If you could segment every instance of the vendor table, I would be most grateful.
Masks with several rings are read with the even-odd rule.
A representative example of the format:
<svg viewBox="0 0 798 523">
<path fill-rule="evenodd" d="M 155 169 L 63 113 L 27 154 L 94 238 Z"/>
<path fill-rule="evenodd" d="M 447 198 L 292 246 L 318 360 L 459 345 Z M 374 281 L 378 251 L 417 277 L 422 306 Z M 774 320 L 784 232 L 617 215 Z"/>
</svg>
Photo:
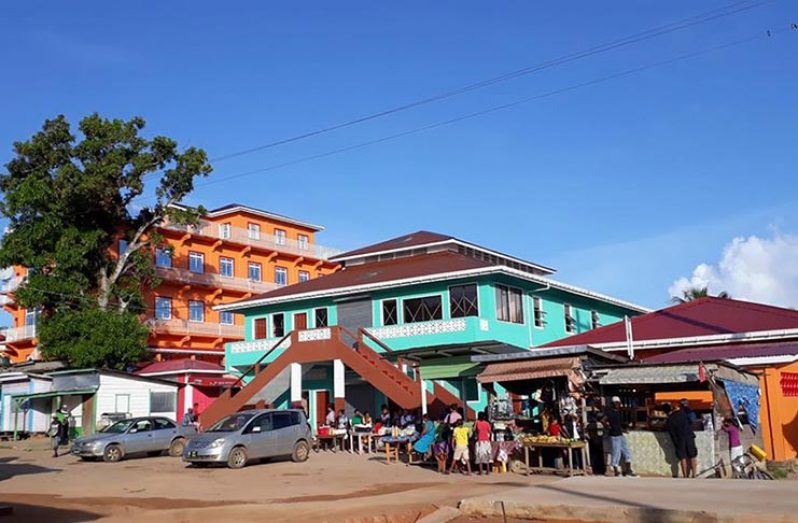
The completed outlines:
<svg viewBox="0 0 798 523">
<path fill-rule="evenodd" d="M 413 464 L 413 459 L 412 457 L 413 451 L 412 447 L 417 437 L 400 436 L 401 437 L 384 436 L 381 441 L 383 442 L 385 449 L 387 463 L 390 463 L 392 457 L 397 462 L 399 462 L 399 450 L 402 446 L 406 447 L 408 458 L 408 464 Z"/>
<path fill-rule="evenodd" d="M 337 445 L 343 452 L 344 442 L 347 434 L 337 434 L 335 435 L 318 435 L 317 437 L 320 447 L 323 446 L 323 442 L 329 442 L 331 450 L 335 453 Z"/>
<path fill-rule="evenodd" d="M 366 443 L 365 447 L 367 452 L 371 453 L 373 448 L 374 439 L 380 437 L 380 435 L 376 433 L 366 432 L 351 432 L 349 436 L 350 438 L 350 448 L 354 453 L 354 441 L 357 440 L 357 451 L 359 454 L 363 454 L 363 445 L 364 439 Z"/>
<path fill-rule="evenodd" d="M 540 450 L 545 448 L 562 449 L 567 451 L 567 468 L 569 476 L 573 476 L 574 473 L 586 475 L 590 465 L 586 442 L 581 441 L 574 442 L 523 442 L 524 454 L 527 476 L 533 471 L 558 471 L 553 467 L 544 467 L 542 461 L 542 454 Z M 575 471 L 573 465 L 573 450 L 580 451 L 582 458 L 582 469 Z M 538 466 L 534 467 L 530 466 L 530 449 L 537 450 L 538 460 Z"/>
</svg>

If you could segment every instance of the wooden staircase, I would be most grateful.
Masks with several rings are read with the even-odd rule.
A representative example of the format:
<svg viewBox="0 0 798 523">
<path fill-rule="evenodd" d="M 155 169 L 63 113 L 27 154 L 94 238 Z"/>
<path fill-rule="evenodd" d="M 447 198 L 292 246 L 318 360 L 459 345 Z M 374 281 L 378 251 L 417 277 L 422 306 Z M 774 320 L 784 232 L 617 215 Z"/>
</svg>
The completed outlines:
<svg viewBox="0 0 798 523">
<path fill-rule="evenodd" d="M 356 335 L 339 325 L 311 331 L 293 331 L 284 337 L 260 358 L 231 388 L 227 390 L 200 414 L 201 427 L 208 427 L 219 420 L 250 405 L 253 397 L 292 363 L 317 363 L 339 359 L 348 367 L 403 409 L 416 409 L 422 407 L 421 384 L 408 376 L 379 353 L 368 346 L 367 339 L 384 350 L 388 355 L 393 352 L 387 345 L 362 328 Z M 442 414 L 450 404 L 461 404 L 461 399 L 435 383 L 433 393 L 427 392 L 428 412 L 434 416 Z M 286 347 L 285 351 L 273 361 L 264 367 L 262 363 L 269 354 L 281 347 Z M 243 376 L 255 374 L 250 382 L 243 386 Z M 314 336 L 301 335 L 313 332 Z M 473 412 L 469 409 L 469 415 L 473 417 Z"/>
</svg>

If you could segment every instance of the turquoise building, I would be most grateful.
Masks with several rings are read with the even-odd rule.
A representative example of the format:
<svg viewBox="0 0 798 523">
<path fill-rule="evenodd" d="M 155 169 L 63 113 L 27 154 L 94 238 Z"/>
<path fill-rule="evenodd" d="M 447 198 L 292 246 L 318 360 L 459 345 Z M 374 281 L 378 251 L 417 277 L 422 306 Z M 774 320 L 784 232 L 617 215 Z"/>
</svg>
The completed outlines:
<svg viewBox="0 0 798 523">
<path fill-rule="evenodd" d="M 476 382 L 477 364 L 471 362 L 470 356 L 530 350 L 549 342 L 606 325 L 647 310 L 636 305 L 551 279 L 554 269 L 510 256 L 446 235 L 421 231 L 334 256 L 341 269 L 332 275 L 281 288 L 234 303 L 217 306 L 216 309 L 245 315 L 245 341 L 226 344 L 225 362 L 228 372 L 241 378 L 242 388 L 236 393 L 229 392 L 204 413 L 203 424 L 246 405 L 267 404 L 282 406 L 304 402 L 314 427 L 329 405 L 375 413 L 384 403 L 399 408 L 439 409 L 452 402 L 462 402 L 475 412 L 486 406 L 489 392 Z"/>
</svg>

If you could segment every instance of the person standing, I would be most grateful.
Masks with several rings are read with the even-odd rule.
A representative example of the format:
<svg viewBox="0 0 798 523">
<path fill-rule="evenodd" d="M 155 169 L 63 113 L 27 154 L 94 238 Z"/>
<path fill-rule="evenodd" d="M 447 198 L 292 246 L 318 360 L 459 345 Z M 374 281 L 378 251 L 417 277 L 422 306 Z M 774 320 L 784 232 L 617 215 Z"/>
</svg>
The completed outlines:
<svg viewBox="0 0 798 523">
<path fill-rule="evenodd" d="M 609 428 L 609 434 L 611 450 L 611 466 L 616 477 L 621 475 L 621 460 L 625 461 L 625 471 L 623 475 L 635 477 L 632 467 L 632 454 L 623 430 L 623 420 L 621 410 L 621 399 L 617 396 L 611 397 L 611 406 L 605 413 L 603 421 Z"/>
<path fill-rule="evenodd" d="M 475 461 L 479 468 L 479 475 L 483 475 L 483 467 L 486 469 L 484 474 L 489 474 L 492 462 L 492 454 L 491 439 L 492 429 L 491 425 L 487 420 L 486 412 L 479 412 L 478 419 L 475 425 L 476 438 L 475 451 Z"/>
<path fill-rule="evenodd" d="M 51 441 L 51 447 L 53 451 L 53 457 L 58 457 L 58 448 L 61 442 L 62 429 L 63 425 L 59 418 L 58 413 L 53 413 L 50 427 L 48 431 Z"/>
<path fill-rule="evenodd" d="M 697 456 L 697 449 L 695 443 L 695 436 L 690 423 L 688 415 L 681 403 L 676 404 L 676 409 L 670 412 L 666 424 L 666 429 L 669 434 L 674 446 L 676 456 L 679 461 L 683 477 L 695 477 Z M 671 406 L 665 405 L 663 409 L 667 412 Z"/>
<path fill-rule="evenodd" d="M 184 415 L 182 419 L 181 423 L 183 427 L 187 427 L 194 426 L 195 421 L 195 417 L 193 408 L 189 407 L 187 411 Z"/>
<path fill-rule="evenodd" d="M 724 418 L 721 429 L 727 433 L 729 441 L 730 462 L 734 462 L 738 458 L 742 456 L 744 452 L 740 437 L 740 432 L 735 420 L 732 418 Z"/>
<path fill-rule="evenodd" d="M 463 461 L 467 468 L 467 475 L 471 475 L 470 462 L 469 445 L 470 431 L 468 427 L 463 424 L 462 419 L 461 419 L 456 422 L 452 437 L 454 444 L 454 452 L 453 459 L 449 473 L 453 472 L 455 466 L 458 462 Z"/>
</svg>

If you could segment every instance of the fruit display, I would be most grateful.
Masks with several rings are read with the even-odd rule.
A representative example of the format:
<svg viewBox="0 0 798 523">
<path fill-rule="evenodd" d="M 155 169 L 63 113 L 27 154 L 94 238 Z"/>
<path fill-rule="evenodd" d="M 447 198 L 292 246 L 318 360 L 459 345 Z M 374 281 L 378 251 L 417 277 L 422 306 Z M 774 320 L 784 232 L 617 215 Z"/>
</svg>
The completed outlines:
<svg viewBox="0 0 798 523">
<path fill-rule="evenodd" d="M 520 438 L 520 442 L 527 445 L 544 444 L 566 444 L 575 442 L 576 440 L 569 439 L 558 436 L 536 435 L 525 435 Z"/>
</svg>

